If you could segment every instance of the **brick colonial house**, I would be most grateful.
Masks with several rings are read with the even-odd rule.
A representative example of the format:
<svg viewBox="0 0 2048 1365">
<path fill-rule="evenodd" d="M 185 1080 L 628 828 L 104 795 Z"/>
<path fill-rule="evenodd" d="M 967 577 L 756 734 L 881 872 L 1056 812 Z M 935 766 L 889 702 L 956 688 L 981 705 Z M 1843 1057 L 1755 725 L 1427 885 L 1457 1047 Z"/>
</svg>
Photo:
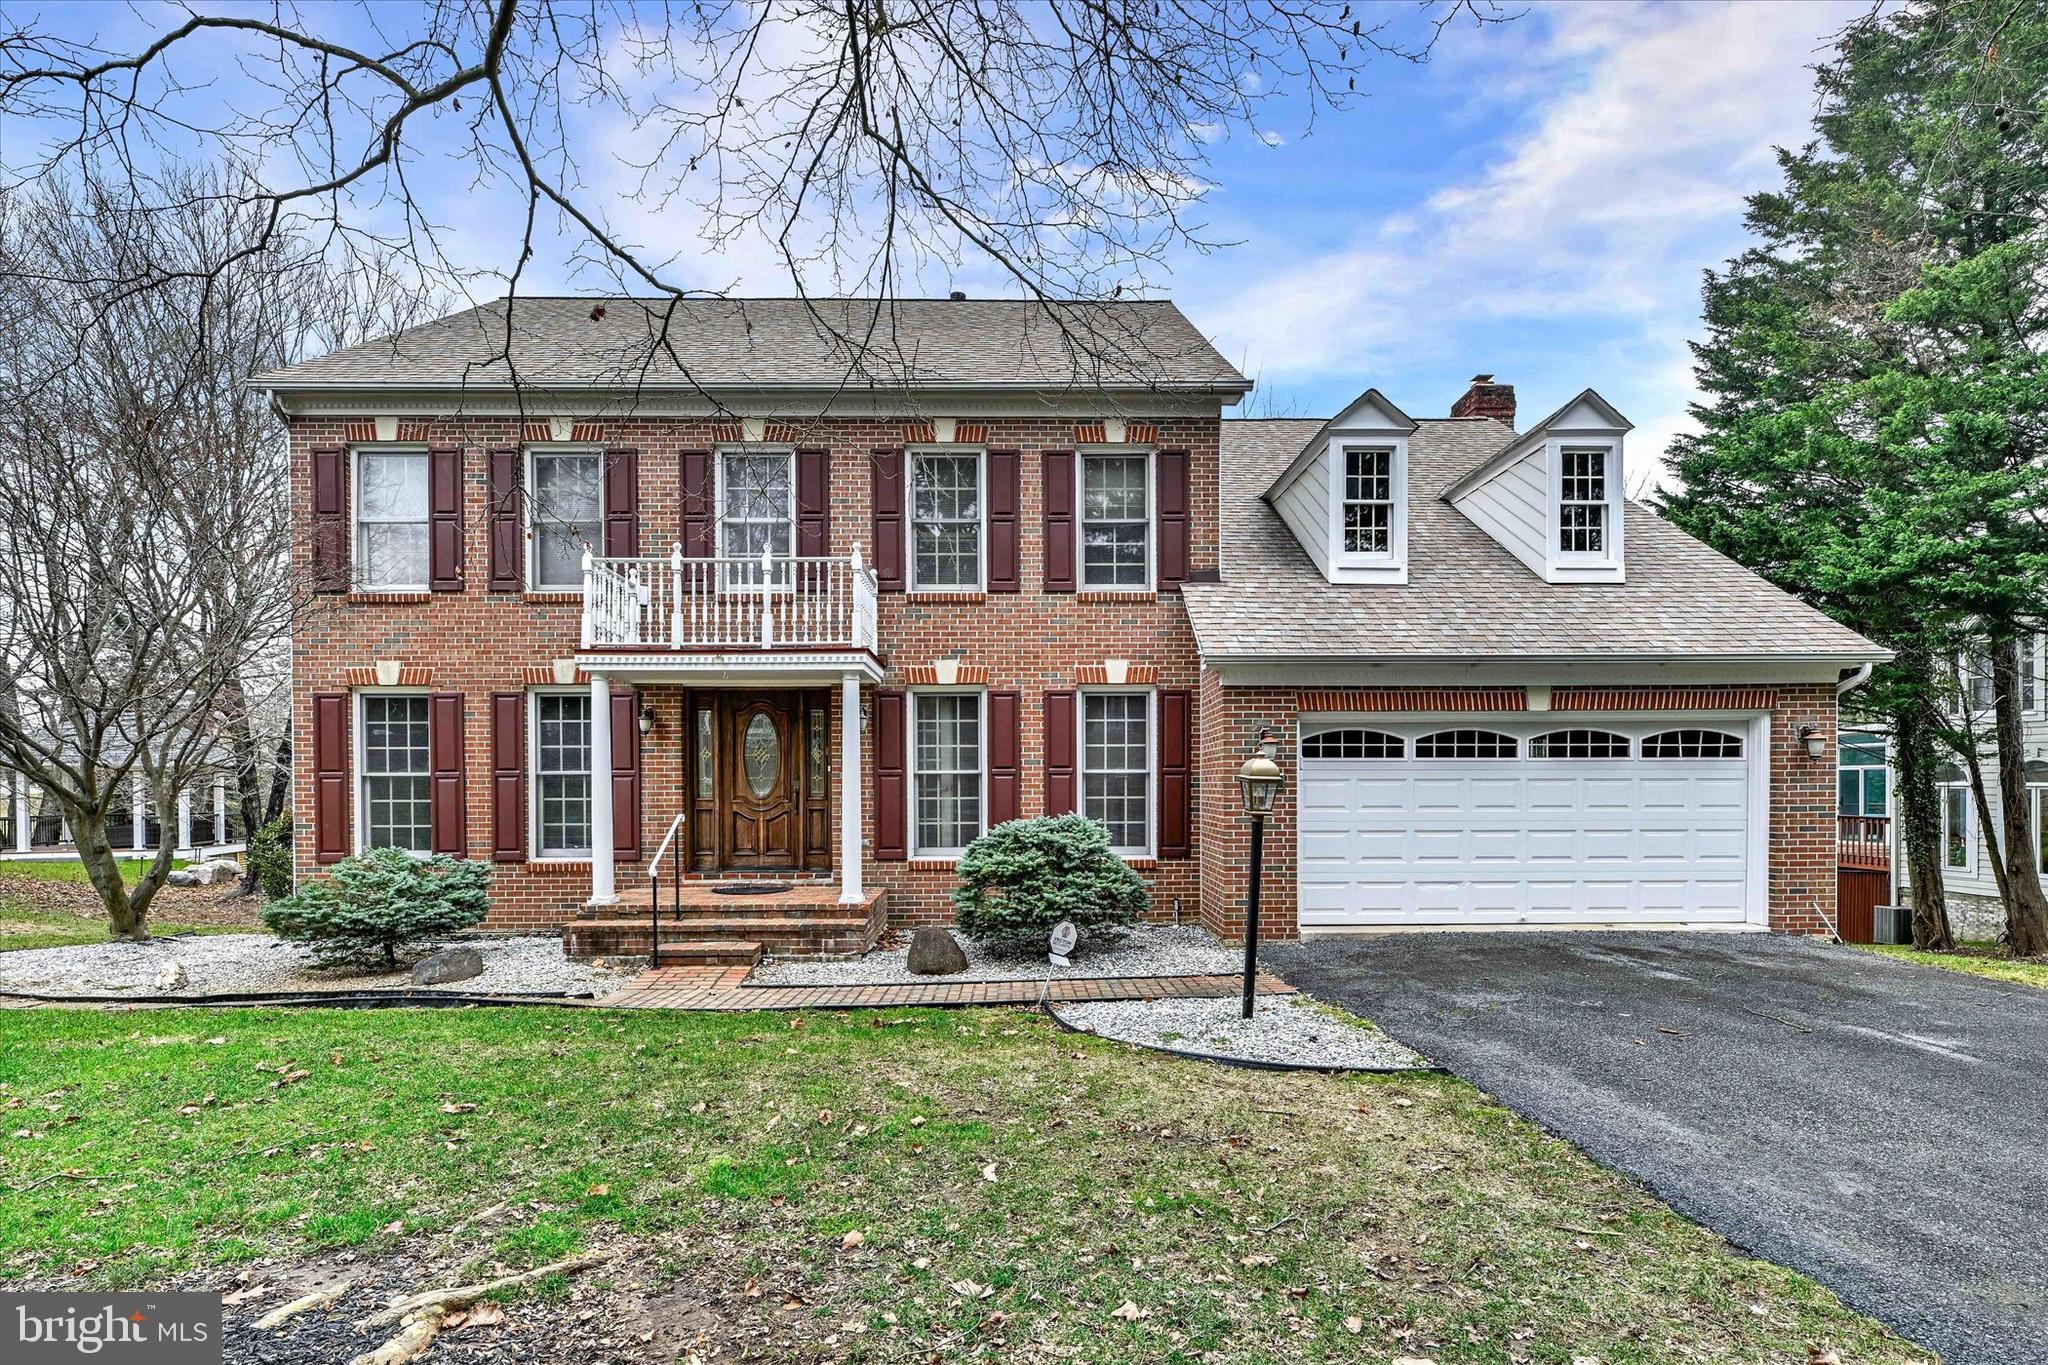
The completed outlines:
<svg viewBox="0 0 2048 1365">
<path fill-rule="evenodd" d="M 379 843 L 494 861 L 492 927 L 562 930 L 570 952 L 646 950 L 651 896 L 663 905 L 664 956 L 860 950 L 887 925 L 948 920 L 957 852 L 990 825 L 1070 809 L 1097 819 L 1151 887 L 1155 913 L 1239 932 L 1247 838 L 1231 777 L 1264 726 L 1276 730 L 1289 780 L 1269 831 L 1268 926 L 1280 935 L 1392 925 L 1629 924 L 1815 929 L 1833 906 L 1836 688 L 1880 650 L 1624 500 L 1626 421 L 1590 390 L 1517 435 L 1513 389 L 1481 376 L 1447 418 L 1413 420 L 1373 390 L 1329 422 L 1222 418 L 1250 386 L 1168 302 L 1045 307 L 1016 301 L 688 301 L 654 349 L 656 304 L 557 297 L 488 305 L 258 379 L 290 427 L 299 570 L 320 600 L 294 646 L 299 876 Z M 857 368 L 840 337 L 887 337 Z M 716 894 L 733 879 L 779 887 L 758 897 Z"/>
</svg>

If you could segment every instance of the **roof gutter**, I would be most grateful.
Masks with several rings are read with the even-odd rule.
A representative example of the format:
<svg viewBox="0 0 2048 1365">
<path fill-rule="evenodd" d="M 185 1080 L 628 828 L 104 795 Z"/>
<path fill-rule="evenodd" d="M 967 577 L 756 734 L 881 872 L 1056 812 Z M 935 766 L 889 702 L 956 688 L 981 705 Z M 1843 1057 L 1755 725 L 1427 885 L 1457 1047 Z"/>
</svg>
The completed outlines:
<svg viewBox="0 0 2048 1365">
<path fill-rule="evenodd" d="M 538 381 L 527 383 L 429 380 L 295 381 L 257 376 L 244 381 L 246 387 L 274 394 L 350 394 L 396 392 L 466 393 L 535 392 L 665 394 L 703 395 L 713 393 L 796 393 L 857 391 L 1054 393 L 1113 392 L 1244 395 L 1254 388 L 1252 381 L 1242 379 L 1175 382 L 1114 381 L 1094 383 L 1037 383 L 994 381 L 922 381 L 859 384 L 751 382 L 725 383 Z"/>
<path fill-rule="evenodd" d="M 1523 652 L 1448 654 L 1250 654 L 1203 652 L 1204 664 L 1279 666 L 1302 665 L 1364 665 L 1381 666 L 1498 664 L 1565 665 L 1629 664 L 1678 665 L 1721 664 L 1770 666 L 1775 664 L 1814 665 L 1833 663 L 1861 674 L 1846 685 L 1858 686 L 1876 664 L 1894 658 L 1892 651 L 1876 649 L 1861 651 L 1792 652 L 1759 654 L 1705 653 L 1612 653 L 1538 654 Z"/>
</svg>

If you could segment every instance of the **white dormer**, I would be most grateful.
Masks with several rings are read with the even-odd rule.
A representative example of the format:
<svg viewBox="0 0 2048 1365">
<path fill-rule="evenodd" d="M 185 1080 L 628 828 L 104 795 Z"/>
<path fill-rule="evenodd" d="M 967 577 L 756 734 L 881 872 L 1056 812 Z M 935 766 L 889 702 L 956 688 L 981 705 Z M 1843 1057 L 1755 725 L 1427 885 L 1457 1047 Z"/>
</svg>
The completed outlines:
<svg viewBox="0 0 2048 1365">
<path fill-rule="evenodd" d="M 1369 389 L 1317 431 L 1265 495 L 1330 583 L 1401 584 L 1407 582 L 1409 437 L 1417 424 L 1376 390 Z"/>
<path fill-rule="evenodd" d="M 1594 391 L 1588 388 L 1452 486 L 1444 497 L 1548 583 L 1625 581 L 1624 435 L 1633 425 Z"/>
</svg>

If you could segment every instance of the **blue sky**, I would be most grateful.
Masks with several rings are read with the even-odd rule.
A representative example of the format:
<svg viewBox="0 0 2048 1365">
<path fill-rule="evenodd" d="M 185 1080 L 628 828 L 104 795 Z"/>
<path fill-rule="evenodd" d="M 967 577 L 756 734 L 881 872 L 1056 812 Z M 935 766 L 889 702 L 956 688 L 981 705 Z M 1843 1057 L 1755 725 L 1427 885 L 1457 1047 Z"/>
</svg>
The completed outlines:
<svg viewBox="0 0 2048 1365">
<path fill-rule="evenodd" d="M 1740 249 L 1743 196 L 1778 183 L 1772 147 L 1805 141 L 1813 105 L 1810 67 L 1863 4 L 1788 0 L 1535 4 L 1511 24 L 1450 28 L 1429 64 L 1377 63 L 1362 82 L 1371 96 L 1306 128 L 1279 109 L 1260 128 L 1212 144 L 1206 236 L 1234 244 L 1212 254 L 1181 253 L 1157 282 L 1259 386 L 1248 411 L 1323 416 L 1372 385 L 1416 416 L 1442 414 L 1477 371 L 1517 385 L 1524 416 L 1534 418 L 1591 384 L 1636 421 L 1635 452 L 1656 453 L 1683 423 L 1692 380 L 1685 341 L 1697 331 L 1701 271 Z M 459 265 L 500 266 L 510 259 L 512 202 L 452 168 L 412 179 Z M 718 257 L 701 253 L 691 215 L 640 211 L 631 221 L 636 236 L 694 260 L 704 283 L 763 295 L 789 292 L 771 253 L 740 245 Z M 71 36 L 131 50 L 145 31 L 177 22 L 178 12 L 146 6 L 60 6 L 9 0 L 15 19 L 37 13 Z M 566 260 L 542 256 L 528 274 L 528 292 L 585 286 Z M 205 97 L 232 104 L 254 96 L 230 62 L 219 62 Z M 586 164 L 591 186 L 617 204 L 631 199 L 629 172 Z M 973 266 L 930 285 L 989 292 L 994 273 Z M 356 15 L 329 10 L 338 25 L 358 26 Z"/>
</svg>

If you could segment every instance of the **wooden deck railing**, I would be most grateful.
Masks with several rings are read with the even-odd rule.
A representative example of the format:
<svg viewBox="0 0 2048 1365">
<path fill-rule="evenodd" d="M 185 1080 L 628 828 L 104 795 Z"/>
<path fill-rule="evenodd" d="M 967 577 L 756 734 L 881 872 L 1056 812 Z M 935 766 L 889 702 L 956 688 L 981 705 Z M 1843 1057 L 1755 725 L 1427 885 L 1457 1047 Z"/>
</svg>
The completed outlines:
<svg viewBox="0 0 2048 1365">
<path fill-rule="evenodd" d="M 1881 816 L 1839 815 L 1838 820 L 1838 864 L 1842 866 L 1884 870 L 1890 867 L 1890 818 Z"/>
</svg>

